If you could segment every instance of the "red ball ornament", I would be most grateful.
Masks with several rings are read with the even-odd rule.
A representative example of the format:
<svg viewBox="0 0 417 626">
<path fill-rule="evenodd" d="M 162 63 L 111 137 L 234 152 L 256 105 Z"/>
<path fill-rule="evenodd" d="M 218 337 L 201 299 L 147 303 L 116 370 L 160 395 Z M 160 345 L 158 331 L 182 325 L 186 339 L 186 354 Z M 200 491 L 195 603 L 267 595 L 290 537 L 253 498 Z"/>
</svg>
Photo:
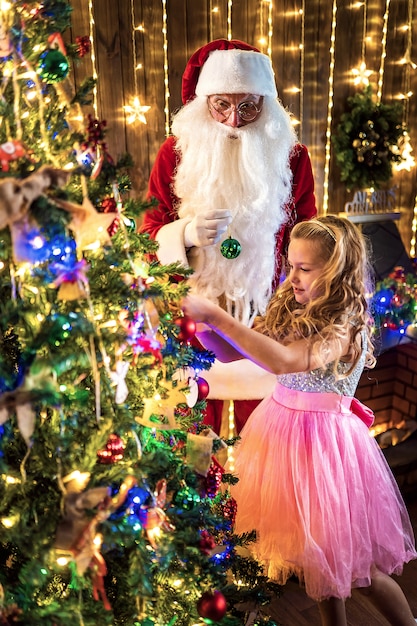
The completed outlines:
<svg viewBox="0 0 417 626">
<path fill-rule="evenodd" d="M 225 470 L 213 455 L 212 462 L 205 478 L 205 496 L 211 498 L 215 497 L 219 491 L 222 481 L 222 477 L 225 472 Z"/>
<path fill-rule="evenodd" d="M 80 58 L 81 58 L 90 52 L 91 46 L 91 42 L 89 37 L 87 36 L 77 36 L 76 39 L 77 48 L 77 52 Z"/>
<path fill-rule="evenodd" d="M 114 197 L 105 197 L 101 203 L 101 208 L 102 212 L 107 213 L 117 212 L 117 205 L 116 201 Z"/>
<path fill-rule="evenodd" d="M 101 212 L 106 213 L 117 213 L 117 205 L 116 201 L 114 197 L 105 197 L 101 203 Z M 117 216 L 110 225 L 107 229 L 107 231 L 110 237 L 114 236 L 118 229 L 120 224 L 120 218 Z"/>
<path fill-rule="evenodd" d="M 124 455 L 125 445 L 123 441 L 119 436 L 115 434 L 111 434 L 109 437 L 105 448 L 97 452 L 98 461 L 104 464 L 112 464 L 122 460 Z"/>
<path fill-rule="evenodd" d="M 107 231 L 110 237 L 113 237 L 117 231 L 119 227 L 120 223 L 120 219 L 117 217 L 116 217 L 111 224 L 107 229 Z"/>
<path fill-rule="evenodd" d="M 199 377 L 198 379 L 197 377 L 198 394 L 197 401 L 201 401 L 205 399 L 208 395 L 210 390 L 208 382 L 203 378 Z"/>
<path fill-rule="evenodd" d="M 183 317 L 179 318 L 174 323 L 179 327 L 180 331 L 178 337 L 179 341 L 187 342 L 191 341 L 194 337 L 196 332 L 196 323 L 190 316 L 184 315 Z"/>
<path fill-rule="evenodd" d="M 197 610 L 200 617 L 211 620 L 216 622 L 221 620 L 226 615 L 227 605 L 226 600 L 223 594 L 219 591 L 215 590 L 214 592 L 209 591 L 204 593 L 198 601 L 197 604 Z"/>
<path fill-rule="evenodd" d="M 234 525 L 237 511 L 237 504 L 236 500 L 232 497 L 229 497 L 226 501 L 222 506 L 223 514 L 224 517 L 230 521 L 232 525 Z"/>
<path fill-rule="evenodd" d="M 209 556 L 211 552 L 216 546 L 216 542 L 212 535 L 206 530 L 202 530 L 200 533 L 200 537 L 199 546 L 201 552 L 206 555 Z"/>
</svg>

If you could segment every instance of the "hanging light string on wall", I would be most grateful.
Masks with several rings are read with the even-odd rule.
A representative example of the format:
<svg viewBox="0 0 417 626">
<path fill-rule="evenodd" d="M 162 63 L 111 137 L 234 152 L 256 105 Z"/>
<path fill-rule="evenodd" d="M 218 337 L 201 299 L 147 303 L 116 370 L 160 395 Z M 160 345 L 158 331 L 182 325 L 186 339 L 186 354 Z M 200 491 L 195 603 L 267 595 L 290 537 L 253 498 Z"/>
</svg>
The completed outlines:
<svg viewBox="0 0 417 626">
<path fill-rule="evenodd" d="M 400 162 L 394 164 L 394 170 L 398 172 L 404 170 L 410 172 L 412 167 L 415 167 L 415 158 L 411 153 L 413 152 L 408 131 L 409 125 L 409 101 L 413 94 L 411 87 L 411 71 L 417 69 L 417 65 L 411 60 L 412 40 L 412 27 L 413 5 L 413 0 L 409 0 L 408 5 L 408 19 L 407 24 L 400 30 L 407 31 L 406 49 L 403 57 L 398 63 L 404 67 L 403 74 L 403 91 L 397 97 L 403 101 L 403 136 L 400 147 L 400 151 L 402 159 Z"/>
<path fill-rule="evenodd" d="M 410 243 L 410 257 L 415 259 L 416 255 L 416 243 L 417 221 L 417 195 L 416 193 L 413 212 L 413 218 L 411 227 L 412 233 Z"/>
<path fill-rule="evenodd" d="M 167 5 L 166 0 L 162 0 L 162 7 L 163 11 L 162 18 L 163 47 L 164 61 L 164 102 L 165 124 L 165 133 L 168 138 L 170 131 L 170 122 L 169 101 L 170 97 L 169 84 L 169 76 L 168 53 L 167 19 Z"/>
<path fill-rule="evenodd" d="M 302 141 L 302 127 L 304 103 L 304 87 L 305 65 L 305 0 L 302 0 L 302 7 L 286 13 L 288 15 L 294 16 L 301 19 L 300 30 L 300 41 L 297 47 L 297 53 L 299 53 L 300 71 L 299 84 L 288 87 L 283 91 L 293 94 L 298 94 L 299 100 L 299 120 L 292 114 L 291 121 L 294 126 L 300 126 L 298 133 L 298 137 L 301 143 Z"/>
<path fill-rule="evenodd" d="M 332 116 L 333 112 L 334 86 L 335 49 L 335 38 L 337 19 L 337 0 L 333 0 L 331 33 L 330 46 L 330 57 L 328 87 L 327 125 L 326 130 L 325 162 L 324 171 L 323 194 L 322 212 L 326 216 L 328 208 L 329 183 L 330 161 L 331 137 Z"/>
<path fill-rule="evenodd" d="M 268 40 L 267 53 L 270 58 L 272 57 L 272 48 L 273 26 L 273 4 L 272 0 L 265 0 L 268 1 Z"/>
<path fill-rule="evenodd" d="M 218 12 L 218 7 L 213 7 L 213 0 L 210 0 L 209 5 L 209 38 L 210 42 L 214 38 L 213 33 L 213 15 Z"/>
<path fill-rule="evenodd" d="M 259 5 L 259 46 L 261 50 L 261 52 L 263 52 L 266 45 L 266 39 L 264 31 L 264 1 L 260 0 Z"/>
<path fill-rule="evenodd" d="M 385 64 L 386 55 L 387 35 L 389 16 L 390 0 L 386 0 L 385 12 L 383 19 L 383 26 L 381 42 L 381 56 L 379 73 L 378 78 L 377 101 L 378 105 L 381 103 L 383 87 Z"/>
<path fill-rule="evenodd" d="M 144 124 L 147 124 L 145 113 L 150 110 L 150 106 L 141 105 L 138 90 L 137 71 L 142 68 L 142 64 L 138 64 L 137 58 L 136 41 L 136 33 L 139 31 L 144 33 L 144 29 L 143 25 L 136 26 L 136 21 L 134 7 L 134 0 L 131 0 L 130 4 L 131 12 L 131 33 L 132 49 L 133 67 L 134 89 L 134 94 L 133 98 L 129 104 L 122 107 L 127 114 L 126 120 L 127 124 L 132 124 L 136 121 L 139 121 Z"/>
<path fill-rule="evenodd" d="M 407 31 L 407 42 L 404 57 L 400 60 L 400 64 L 404 65 L 404 91 L 400 96 L 404 101 L 404 127 L 408 129 L 409 117 L 409 101 L 413 94 L 411 90 L 411 71 L 417 70 L 417 64 L 413 62 L 411 58 L 412 46 L 412 33 L 414 0 L 409 0 L 408 5 L 408 19 L 405 28 Z M 415 158 L 411 155 L 412 149 L 410 144 L 410 140 L 407 130 L 404 133 L 404 142 L 402 155 L 405 160 L 398 164 L 397 170 L 401 168 L 410 171 L 415 165 Z M 411 258 L 415 258 L 416 254 L 417 213 L 417 192 L 414 199 L 413 218 L 411 226 L 410 254 Z"/>
<path fill-rule="evenodd" d="M 93 0 L 89 0 L 88 6 L 89 22 L 90 53 L 90 55 L 92 66 L 92 77 L 95 82 L 93 90 L 93 100 L 92 107 L 93 105 L 94 114 L 97 119 L 98 115 L 97 87 L 98 75 L 96 65 L 95 40 L 95 24 L 94 15 Z"/>
<path fill-rule="evenodd" d="M 354 78 L 353 81 L 355 85 L 369 86 L 369 79 L 373 72 L 367 69 L 366 62 L 366 48 L 367 26 L 367 0 L 363 2 L 358 2 L 352 6 L 354 8 L 358 8 L 363 7 L 363 29 L 361 47 L 361 59 L 358 67 L 351 70 L 351 72 Z"/>
<path fill-rule="evenodd" d="M 299 139 L 302 143 L 303 125 L 304 99 L 304 87 L 305 65 L 305 0 L 302 0 L 302 7 L 299 11 L 301 18 L 301 22 L 300 51 L 300 76 L 299 99 Z"/>
<path fill-rule="evenodd" d="M 232 38 L 232 16 L 233 0 L 228 0 L 227 7 L 227 39 L 230 41 Z"/>
<path fill-rule="evenodd" d="M 273 5 L 272 0 L 260 0 L 259 7 L 259 47 L 263 53 L 266 46 L 266 52 L 270 59 L 272 56 L 272 47 L 273 25 Z M 268 5 L 268 9 L 266 21 L 266 37 L 265 34 L 264 24 L 265 20 L 265 13 L 264 8 L 266 3 Z"/>
</svg>

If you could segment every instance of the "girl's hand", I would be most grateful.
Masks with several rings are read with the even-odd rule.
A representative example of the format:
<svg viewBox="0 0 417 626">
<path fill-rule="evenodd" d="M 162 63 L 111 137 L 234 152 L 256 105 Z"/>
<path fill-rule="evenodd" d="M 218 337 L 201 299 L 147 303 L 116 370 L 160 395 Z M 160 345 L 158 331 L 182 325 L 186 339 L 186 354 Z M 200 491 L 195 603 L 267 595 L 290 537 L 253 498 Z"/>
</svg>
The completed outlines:
<svg viewBox="0 0 417 626">
<path fill-rule="evenodd" d="M 218 307 L 208 299 L 202 297 L 189 294 L 182 300 L 182 308 L 185 314 L 191 317 L 195 322 L 208 323 L 212 314 L 216 311 Z"/>
<path fill-rule="evenodd" d="M 197 325 L 196 337 L 205 348 L 213 352 L 218 360 L 224 362 L 230 362 L 242 359 L 242 354 L 231 345 L 226 337 L 223 337 L 216 332 L 216 327 L 220 319 L 225 318 L 229 319 L 230 316 L 218 306 L 211 301 L 203 297 L 192 295 L 187 295 L 182 302 L 182 306 L 184 313 L 195 321 Z"/>
</svg>

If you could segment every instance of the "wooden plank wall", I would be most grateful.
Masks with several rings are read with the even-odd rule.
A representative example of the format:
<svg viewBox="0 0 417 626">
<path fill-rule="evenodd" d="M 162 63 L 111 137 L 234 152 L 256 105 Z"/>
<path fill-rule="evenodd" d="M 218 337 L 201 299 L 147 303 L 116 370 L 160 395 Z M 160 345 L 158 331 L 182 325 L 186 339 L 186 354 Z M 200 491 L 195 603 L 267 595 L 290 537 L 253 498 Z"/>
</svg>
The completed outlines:
<svg viewBox="0 0 417 626">
<path fill-rule="evenodd" d="M 374 71 L 369 80 L 376 94 L 380 69 L 384 65 L 382 103 L 392 103 L 407 88 L 415 92 L 408 100 L 407 112 L 413 153 L 417 159 L 417 69 L 399 63 L 411 43 L 411 60 L 417 63 L 417 2 L 413 0 L 369 0 L 359 3 L 349 0 L 177 0 L 70 0 L 73 8 L 72 28 L 68 36 L 73 42 L 77 36 L 93 35 L 93 54 L 83 58 L 74 66 L 72 74 L 75 86 L 96 70 L 98 77 L 97 100 L 91 112 L 107 122 L 107 139 L 111 154 L 115 157 L 127 151 L 135 158 L 134 193 L 141 196 L 145 193 L 149 173 L 158 148 L 168 131 L 170 115 L 181 106 L 181 76 L 188 58 L 199 47 L 211 39 L 231 36 L 257 46 L 267 53 L 267 47 L 259 42 L 261 36 L 268 37 L 268 28 L 272 31 L 271 54 L 281 101 L 301 123 L 297 128 L 300 139 L 310 150 L 315 178 L 318 207 L 322 211 L 323 197 L 328 195 L 330 213 L 341 211 L 352 196 L 340 182 L 340 172 L 335 162 L 332 146 L 326 160 L 328 117 L 330 111 L 332 132 L 346 107 L 346 98 L 361 89 L 353 84 L 350 69 L 358 66 L 364 54 L 367 68 Z M 410 172 L 404 171 L 396 174 L 391 183 L 397 185 L 397 208 L 402 210 L 400 230 L 407 248 L 410 237 L 417 183 L 415 166 Z M 142 104 L 150 106 L 146 125 L 139 122 L 127 126 L 123 105 L 127 104 L 137 94 Z M 334 53 L 333 94 L 329 98 L 329 85 L 332 45 Z M 382 46 L 384 17 L 388 7 L 386 57 Z M 414 18 L 411 39 L 403 27 L 408 22 L 410 10 Z M 135 71 L 134 60 L 143 67 Z M 143 30 L 133 30 L 132 25 L 142 26 Z M 329 169 L 328 176 L 324 170 L 327 162 Z M 327 180 L 328 194 L 324 186 Z"/>
</svg>

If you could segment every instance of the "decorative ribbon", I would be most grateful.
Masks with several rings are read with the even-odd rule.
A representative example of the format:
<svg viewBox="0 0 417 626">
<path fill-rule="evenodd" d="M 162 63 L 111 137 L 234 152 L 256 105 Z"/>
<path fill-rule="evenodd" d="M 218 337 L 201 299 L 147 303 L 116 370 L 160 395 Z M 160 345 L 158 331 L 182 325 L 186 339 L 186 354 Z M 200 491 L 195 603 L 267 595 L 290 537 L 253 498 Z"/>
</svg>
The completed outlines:
<svg viewBox="0 0 417 626">
<path fill-rule="evenodd" d="M 86 285 L 88 281 L 86 273 L 90 267 L 88 263 L 83 259 L 70 266 L 66 264 L 54 263 L 51 269 L 58 274 L 56 279 L 54 280 L 53 285 L 57 287 L 64 283 L 71 282 L 71 283 L 80 282 Z"/>
<path fill-rule="evenodd" d="M 351 406 L 350 407 L 351 411 L 363 421 L 368 428 L 374 423 L 375 416 L 372 410 L 368 407 L 355 398 L 352 398 Z"/>
</svg>

